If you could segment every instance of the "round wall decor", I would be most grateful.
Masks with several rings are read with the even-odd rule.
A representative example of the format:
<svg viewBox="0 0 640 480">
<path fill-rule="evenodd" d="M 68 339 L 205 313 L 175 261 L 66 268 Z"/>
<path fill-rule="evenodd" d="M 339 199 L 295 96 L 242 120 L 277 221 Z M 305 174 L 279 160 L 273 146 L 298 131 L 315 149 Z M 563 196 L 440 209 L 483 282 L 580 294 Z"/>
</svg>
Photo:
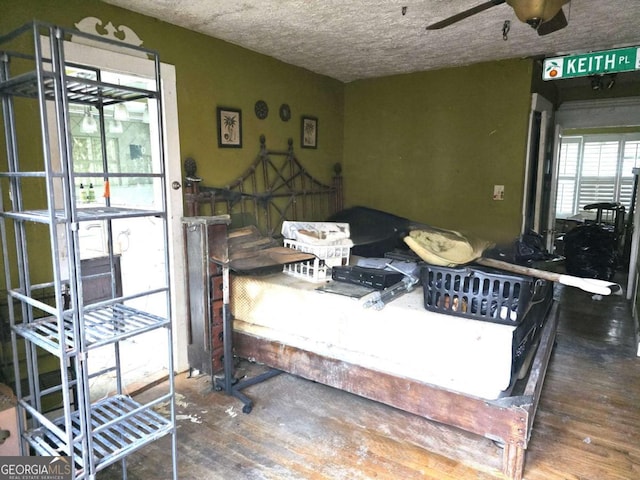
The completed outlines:
<svg viewBox="0 0 640 480">
<path fill-rule="evenodd" d="M 281 120 L 286 122 L 287 121 L 291 118 L 291 111 L 289 105 L 285 103 L 280 106 L 279 113 Z"/>
<path fill-rule="evenodd" d="M 261 119 L 265 119 L 268 115 L 268 106 L 266 102 L 262 100 L 260 100 L 256 102 L 255 107 L 254 107 L 257 118 Z"/>
</svg>

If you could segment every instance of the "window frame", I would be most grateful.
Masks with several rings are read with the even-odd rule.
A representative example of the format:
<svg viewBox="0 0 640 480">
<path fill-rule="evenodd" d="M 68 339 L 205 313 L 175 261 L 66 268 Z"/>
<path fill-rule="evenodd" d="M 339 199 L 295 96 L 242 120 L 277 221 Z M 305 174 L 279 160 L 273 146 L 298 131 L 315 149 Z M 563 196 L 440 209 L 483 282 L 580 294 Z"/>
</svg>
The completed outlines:
<svg viewBox="0 0 640 480">
<path fill-rule="evenodd" d="M 566 219 L 585 214 L 583 209 L 584 205 L 601 201 L 620 202 L 629 210 L 634 180 L 633 172 L 625 173 L 623 170 L 627 143 L 640 143 L 640 132 L 628 132 L 626 133 L 608 133 L 566 134 L 561 139 L 557 176 L 557 185 L 555 209 L 555 217 L 559 219 Z M 605 199 L 590 199 L 594 201 L 581 201 L 584 196 L 584 188 L 585 184 L 595 185 L 594 189 L 598 188 L 597 178 L 604 178 L 603 176 L 583 175 L 585 163 L 585 148 L 594 144 L 607 144 L 605 143 L 617 142 L 617 149 L 614 177 L 606 176 L 610 180 L 602 183 L 612 185 L 613 195 Z M 576 161 L 575 174 L 567 173 L 566 163 L 570 160 L 565 156 L 567 145 L 578 145 L 578 149 Z M 573 189 L 571 205 L 572 211 L 559 211 L 559 208 L 567 206 L 567 200 L 560 201 L 562 196 L 567 194 L 565 189 L 560 186 L 569 185 L 569 181 L 573 182 Z M 640 144 L 636 147 L 635 166 L 640 168 Z M 629 194 L 625 193 L 625 188 L 629 189 Z"/>
</svg>

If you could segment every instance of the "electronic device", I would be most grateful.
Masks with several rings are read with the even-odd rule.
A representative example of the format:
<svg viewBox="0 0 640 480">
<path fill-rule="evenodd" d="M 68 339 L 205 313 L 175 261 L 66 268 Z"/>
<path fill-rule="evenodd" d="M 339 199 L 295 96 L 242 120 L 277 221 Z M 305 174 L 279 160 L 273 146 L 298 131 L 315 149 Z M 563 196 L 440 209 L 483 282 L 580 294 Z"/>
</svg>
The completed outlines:
<svg viewBox="0 0 640 480">
<path fill-rule="evenodd" d="M 403 278 L 405 274 L 395 271 L 376 268 L 369 268 L 358 266 L 336 266 L 332 268 L 332 279 L 336 281 L 345 282 L 354 284 L 367 286 L 372 288 L 381 290 L 400 282 Z"/>
</svg>

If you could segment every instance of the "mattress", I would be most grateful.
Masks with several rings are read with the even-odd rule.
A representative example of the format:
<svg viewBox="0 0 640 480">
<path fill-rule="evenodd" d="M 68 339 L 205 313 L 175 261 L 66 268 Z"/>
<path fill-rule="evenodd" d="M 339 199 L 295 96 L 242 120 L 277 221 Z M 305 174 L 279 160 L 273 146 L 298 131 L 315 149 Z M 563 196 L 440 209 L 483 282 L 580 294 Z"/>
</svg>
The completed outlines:
<svg viewBox="0 0 640 480">
<path fill-rule="evenodd" d="M 232 276 L 231 293 L 231 309 L 234 320 L 234 330 L 375 370 L 427 383 L 458 392 L 488 399 L 498 398 L 511 385 L 515 352 L 514 326 L 469 319 L 425 310 L 421 286 L 394 300 L 380 310 L 363 308 L 358 300 L 346 296 L 316 291 L 319 285 L 282 274 L 265 276 Z"/>
</svg>

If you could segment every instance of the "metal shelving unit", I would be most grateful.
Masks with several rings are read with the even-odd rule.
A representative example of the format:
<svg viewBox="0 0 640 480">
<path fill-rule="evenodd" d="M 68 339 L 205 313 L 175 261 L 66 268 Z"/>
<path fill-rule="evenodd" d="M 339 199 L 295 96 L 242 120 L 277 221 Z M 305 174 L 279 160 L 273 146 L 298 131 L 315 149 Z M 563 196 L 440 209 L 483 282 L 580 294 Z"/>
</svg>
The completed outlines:
<svg viewBox="0 0 640 480">
<path fill-rule="evenodd" d="M 120 294 L 113 279 L 111 298 L 91 304 L 84 304 L 79 228 L 82 222 L 104 221 L 108 235 L 107 246 L 112 275 L 116 270 L 112 223 L 120 219 L 150 217 L 163 223 L 164 265 L 169 265 L 165 174 L 162 133 L 159 137 L 160 160 L 151 172 L 110 172 L 106 149 L 104 107 L 119 103 L 143 99 L 157 103 L 157 112 L 161 112 L 160 61 L 156 52 L 40 22 L 32 22 L 0 38 L 0 91 L 7 163 L 0 173 L 0 226 L 15 369 L 14 382 L 18 403 L 23 455 L 72 456 L 76 479 L 95 478 L 98 471 L 121 460 L 122 474 L 126 479 L 126 456 L 164 436 L 171 436 L 171 464 L 173 478 L 177 480 L 176 441 L 170 297 L 168 267 L 161 286 Z M 151 89 L 101 82 L 98 67 L 82 66 L 99 73 L 94 76 L 81 76 L 65 61 L 65 43 L 72 35 L 108 47 L 115 45 L 135 56 L 145 55 L 155 65 L 155 87 Z M 120 342 L 160 328 L 166 331 L 169 380 L 167 389 L 142 404 L 127 395 L 123 377 Z M 87 206 L 77 197 L 76 184 L 98 178 L 107 183 L 114 178 L 144 178 L 159 185 L 160 196 L 150 208 L 131 208 L 113 202 L 106 189 L 103 204 Z M 74 168 L 69 106 L 75 103 L 98 110 L 103 167 L 99 172 L 76 172 Z M 42 384 L 40 365 L 43 350 L 57 360 L 59 381 L 53 386 Z M 114 394 L 92 400 L 92 379 L 107 374 L 114 378 Z M 96 372 L 89 368 L 93 350 L 112 347 L 112 363 Z M 166 317 L 139 309 L 135 302 L 145 298 L 166 302 Z M 61 398 L 53 412 L 44 408 L 50 397 Z M 50 302 L 42 301 L 41 291 L 52 292 Z M 162 116 L 158 113 L 158 131 L 162 132 Z"/>
</svg>

